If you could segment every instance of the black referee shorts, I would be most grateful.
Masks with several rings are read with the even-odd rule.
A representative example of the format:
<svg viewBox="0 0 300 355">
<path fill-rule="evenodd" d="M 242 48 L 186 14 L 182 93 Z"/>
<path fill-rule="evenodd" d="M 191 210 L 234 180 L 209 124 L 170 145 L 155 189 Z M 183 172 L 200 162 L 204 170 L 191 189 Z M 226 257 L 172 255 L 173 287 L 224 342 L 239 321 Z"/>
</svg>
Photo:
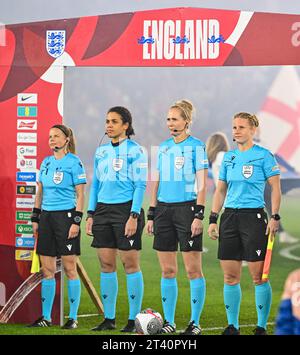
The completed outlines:
<svg viewBox="0 0 300 355">
<path fill-rule="evenodd" d="M 243 260 L 251 262 L 262 261 L 265 259 L 268 237 L 265 233 L 268 221 L 267 215 L 264 209 L 236 209 L 226 208 L 224 212 L 221 216 L 219 232 L 219 236 L 218 259 L 223 260 Z"/>
<path fill-rule="evenodd" d="M 195 209 L 196 204 L 195 201 L 187 201 L 189 202 L 173 203 L 166 203 L 158 202 L 158 203 L 155 209 L 154 222 L 154 238 L 153 249 L 160 251 L 177 251 L 179 242 L 181 252 L 196 251 L 202 251 L 202 234 L 192 237 L 191 236 L 191 225 L 194 219 Z"/>
<path fill-rule="evenodd" d="M 72 239 L 68 239 L 69 230 L 73 222 L 75 208 L 70 210 L 56 211 L 46 211 L 44 210 L 41 212 L 39 225 L 38 230 L 37 254 L 47 256 L 53 256 L 51 257 L 66 255 L 80 255 L 80 230 L 78 236 Z"/>
<path fill-rule="evenodd" d="M 122 250 L 141 250 L 142 246 L 141 238 L 145 224 L 144 210 L 142 208 L 138 221 L 137 230 L 135 234 L 128 239 L 125 235 L 125 226 L 130 216 L 132 201 L 130 201 L 125 203 L 111 204 L 98 203 L 93 218 L 93 222 L 92 231 L 94 238 L 91 246 L 97 248 L 110 248 Z"/>
</svg>

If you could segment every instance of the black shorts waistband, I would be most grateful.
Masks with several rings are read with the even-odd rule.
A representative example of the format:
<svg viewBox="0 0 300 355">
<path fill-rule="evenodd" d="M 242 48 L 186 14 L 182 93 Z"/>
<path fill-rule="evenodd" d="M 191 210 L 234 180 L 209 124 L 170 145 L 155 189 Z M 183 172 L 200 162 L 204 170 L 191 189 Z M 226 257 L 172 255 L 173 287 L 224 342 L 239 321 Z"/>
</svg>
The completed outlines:
<svg viewBox="0 0 300 355">
<path fill-rule="evenodd" d="M 71 212 L 75 211 L 75 206 L 74 208 L 65 210 L 57 210 L 51 211 L 43 209 L 42 210 L 41 212 L 48 213 L 62 213 Z"/>
<path fill-rule="evenodd" d="M 196 200 L 192 200 L 190 201 L 178 202 L 174 202 L 170 203 L 162 202 L 158 201 L 157 206 L 173 207 L 188 206 L 196 204 Z"/>
<path fill-rule="evenodd" d="M 261 213 L 265 212 L 264 209 L 265 208 L 242 208 L 238 209 L 237 207 L 237 209 L 231 208 L 225 208 L 224 213 L 228 212 L 243 213 Z"/>
<path fill-rule="evenodd" d="M 129 201 L 120 203 L 109 203 L 111 204 L 99 202 L 98 201 L 97 206 L 125 206 L 130 205 L 131 207 L 132 203 L 132 200 Z"/>
</svg>

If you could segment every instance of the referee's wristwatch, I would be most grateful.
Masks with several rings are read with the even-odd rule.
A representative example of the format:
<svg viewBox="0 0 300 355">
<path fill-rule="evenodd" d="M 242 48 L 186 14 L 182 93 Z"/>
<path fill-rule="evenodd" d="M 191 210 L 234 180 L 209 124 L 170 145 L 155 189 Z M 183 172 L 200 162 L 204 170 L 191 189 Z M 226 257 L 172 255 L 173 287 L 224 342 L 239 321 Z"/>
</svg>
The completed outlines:
<svg viewBox="0 0 300 355">
<path fill-rule="evenodd" d="M 272 218 L 277 221 L 281 219 L 280 215 L 278 214 L 275 214 L 271 215 L 271 217 Z"/>
<path fill-rule="evenodd" d="M 130 215 L 133 219 L 137 219 L 139 216 L 139 214 L 135 212 L 131 212 Z"/>
</svg>

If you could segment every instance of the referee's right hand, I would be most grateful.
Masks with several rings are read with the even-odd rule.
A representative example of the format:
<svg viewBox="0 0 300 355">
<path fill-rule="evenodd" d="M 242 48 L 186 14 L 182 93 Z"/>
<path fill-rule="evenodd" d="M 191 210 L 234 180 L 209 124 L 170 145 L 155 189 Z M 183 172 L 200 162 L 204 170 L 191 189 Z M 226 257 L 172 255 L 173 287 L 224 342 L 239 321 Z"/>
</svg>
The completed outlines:
<svg viewBox="0 0 300 355">
<path fill-rule="evenodd" d="M 90 218 L 87 218 L 86 223 L 86 234 L 90 236 L 94 235 L 92 233 L 93 218 L 92 217 L 88 217 Z"/>
<path fill-rule="evenodd" d="M 148 220 L 146 227 L 147 234 L 152 235 L 153 233 L 153 220 Z"/>
<path fill-rule="evenodd" d="M 38 223 L 34 222 L 32 222 L 33 235 L 36 239 L 38 236 Z"/>
<path fill-rule="evenodd" d="M 211 223 L 209 226 L 208 230 L 208 234 L 211 239 L 214 240 L 218 239 L 219 235 L 218 225 L 214 223 Z"/>
</svg>

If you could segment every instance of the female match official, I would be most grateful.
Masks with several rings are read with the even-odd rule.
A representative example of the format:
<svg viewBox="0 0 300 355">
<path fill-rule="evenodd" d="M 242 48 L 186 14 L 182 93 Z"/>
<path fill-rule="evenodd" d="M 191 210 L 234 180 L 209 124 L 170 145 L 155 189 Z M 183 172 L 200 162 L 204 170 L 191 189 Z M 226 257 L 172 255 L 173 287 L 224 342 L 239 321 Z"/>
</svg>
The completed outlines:
<svg viewBox="0 0 300 355">
<path fill-rule="evenodd" d="M 281 197 L 279 168 L 273 154 L 268 150 L 253 143 L 253 139 L 256 129 L 259 125 L 257 117 L 248 113 L 242 112 L 234 115 L 232 128 L 233 139 L 237 144 L 237 149 L 226 152 L 224 156 L 220 171 L 218 184 L 213 198 L 212 211 L 210 216 L 208 234 L 213 239 L 219 238 L 218 256 L 224 275 L 224 300 L 228 323 L 228 327 L 224 330 L 223 335 L 239 335 L 239 313 L 241 298 L 240 278 L 242 261 L 247 261 L 249 270 L 255 287 L 255 300 L 258 319 L 257 326 L 254 331 L 254 335 L 265 335 L 267 322 L 270 310 L 272 294 L 270 283 L 262 281 L 262 273 L 268 238 L 269 233 L 274 237 L 279 225 L 279 212 Z M 272 192 L 272 215 L 269 223 L 264 208 L 264 191 L 266 180 L 270 184 Z M 218 215 L 224 203 L 225 210 L 221 217 L 219 231 L 217 224 Z"/>
<path fill-rule="evenodd" d="M 96 248 L 101 267 L 100 282 L 100 289 L 104 310 L 104 321 L 91 330 L 98 331 L 115 329 L 116 299 L 117 301 L 118 287 L 116 258 L 119 254 L 126 273 L 129 312 L 128 323 L 120 331 L 125 332 L 135 332 L 134 322 L 136 315 L 141 309 L 144 287 L 142 274 L 139 264 L 139 252 L 141 248 L 141 238 L 144 226 L 144 213 L 141 208 L 147 180 L 147 158 L 141 146 L 129 138 L 134 135 L 131 113 L 124 107 L 117 106 L 109 109 L 106 118 L 106 133 L 111 140 L 109 143 L 101 145 L 97 148 L 94 159 L 94 173 L 91 187 L 86 228 L 88 234 L 93 235 L 92 247 Z"/>
<path fill-rule="evenodd" d="M 56 288 L 55 278 L 56 266 L 56 258 L 61 256 L 63 265 L 68 281 L 68 296 L 70 308 L 69 318 L 62 329 L 73 329 L 78 327 L 77 316 L 80 301 L 81 287 L 76 265 L 77 255 L 80 255 L 80 225 L 84 203 L 84 186 L 86 179 L 84 168 L 79 158 L 75 154 L 75 144 L 72 130 L 64 125 L 54 125 L 49 131 L 49 146 L 54 154 L 45 158 L 41 164 L 38 185 L 38 190 L 31 219 L 34 233 L 37 238 L 37 253 L 40 258 L 43 275 L 41 292 L 42 306 L 42 316 L 30 326 L 35 327 L 51 327 L 51 314 Z"/>
<path fill-rule="evenodd" d="M 177 250 L 179 242 L 187 275 L 190 283 L 191 319 L 183 335 L 201 335 L 201 330 L 199 324 L 200 317 L 204 304 L 206 287 L 201 265 L 202 237 L 207 174 L 208 165 L 204 143 L 189 134 L 189 127 L 192 121 L 193 105 L 189 100 L 181 100 L 172 105 L 168 111 L 167 124 L 171 137 L 162 143 L 159 147 L 156 180 L 153 187 L 148 215 L 147 232 L 150 234 L 154 233 L 154 242 L 153 247 L 157 253 L 162 272 L 161 285 L 161 293 L 165 322 L 162 329 L 163 333 L 176 333 L 175 312 L 178 292 L 176 276 L 178 270 L 177 263 Z M 195 190 L 195 184 L 197 180 L 197 194 Z"/>
</svg>

